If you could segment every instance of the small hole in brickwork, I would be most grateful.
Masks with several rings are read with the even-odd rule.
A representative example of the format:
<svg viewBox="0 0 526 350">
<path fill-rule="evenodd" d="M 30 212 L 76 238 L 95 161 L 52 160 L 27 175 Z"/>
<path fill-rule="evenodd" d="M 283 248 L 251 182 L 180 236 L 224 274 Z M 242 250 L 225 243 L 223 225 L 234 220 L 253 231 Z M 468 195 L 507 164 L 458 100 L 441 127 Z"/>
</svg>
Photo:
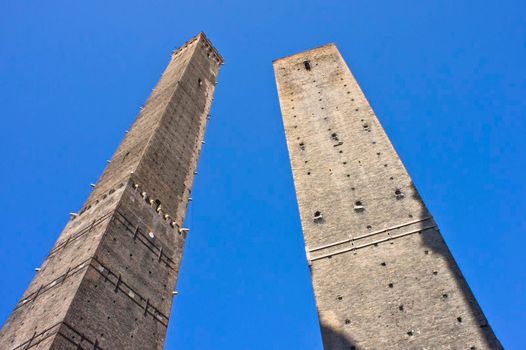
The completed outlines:
<svg viewBox="0 0 526 350">
<path fill-rule="evenodd" d="M 400 304 L 398 308 L 400 311 L 404 311 L 404 307 L 402 303 L 401 306 Z"/>
<path fill-rule="evenodd" d="M 445 293 L 441 296 L 445 299 L 449 298 L 448 297 L 448 294 L 446 293 Z"/>
<path fill-rule="evenodd" d="M 372 226 L 371 225 L 367 225 L 367 229 L 372 229 Z"/>
<path fill-rule="evenodd" d="M 198 85 L 201 86 L 202 86 L 202 81 L 199 77 L 198 81 Z"/>
<path fill-rule="evenodd" d="M 382 261 L 381 266 L 386 266 L 386 264 L 387 263 L 383 262 Z"/>
<path fill-rule="evenodd" d="M 313 221 L 316 222 L 321 222 L 323 218 L 321 213 L 320 211 L 316 211 L 314 214 Z"/>
<path fill-rule="evenodd" d="M 396 189 L 395 191 L 395 195 L 396 199 L 403 199 L 404 197 L 404 195 L 400 189 Z"/>
<path fill-rule="evenodd" d="M 310 62 L 308 61 L 304 61 L 303 63 L 306 70 L 310 71 L 311 69 Z"/>
<path fill-rule="evenodd" d="M 457 317 L 457 320 L 460 324 L 462 321 L 462 317 Z"/>
<path fill-rule="evenodd" d="M 345 319 L 345 324 L 347 324 L 347 325 L 351 323 L 352 322 L 348 319 Z"/>
<path fill-rule="evenodd" d="M 337 300 L 341 301 L 343 298 L 343 297 L 339 295 L 338 297 L 337 295 Z"/>
<path fill-rule="evenodd" d="M 388 286 L 389 288 L 393 288 L 394 286 L 394 284 L 393 283 L 389 283 Z"/>
<path fill-rule="evenodd" d="M 414 332 L 413 334 L 413 331 L 408 331 L 407 334 L 409 336 L 413 336 Z"/>
<path fill-rule="evenodd" d="M 433 271 L 433 275 L 437 275 L 438 273 L 438 271 Z"/>
<path fill-rule="evenodd" d="M 339 140 L 337 135 L 336 133 L 332 133 L 331 135 L 331 139 L 334 141 L 338 141 Z"/>
<path fill-rule="evenodd" d="M 307 172 L 307 175 L 310 175 L 311 173 L 312 172 Z"/>
<path fill-rule="evenodd" d="M 358 212 L 360 212 L 364 210 L 364 207 L 361 201 L 356 201 L 354 204 L 354 210 Z"/>
<path fill-rule="evenodd" d="M 430 253 L 428 252 L 430 251 L 426 250 L 423 252 L 427 255 Z"/>
<path fill-rule="evenodd" d="M 303 151 L 305 150 L 305 145 L 302 141 L 299 145 L 300 150 Z"/>
</svg>

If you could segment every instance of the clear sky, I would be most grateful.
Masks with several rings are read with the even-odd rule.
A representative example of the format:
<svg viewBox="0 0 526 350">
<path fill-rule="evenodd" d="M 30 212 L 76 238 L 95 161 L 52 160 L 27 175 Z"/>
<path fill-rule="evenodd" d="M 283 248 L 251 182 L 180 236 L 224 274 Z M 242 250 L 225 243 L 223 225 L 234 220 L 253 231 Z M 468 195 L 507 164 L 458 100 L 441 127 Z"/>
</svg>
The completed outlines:
<svg viewBox="0 0 526 350">
<path fill-rule="evenodd" d="M 0 213 L 3 224 L 0 240 L 0 323 L 6 319 L 68 219 L 68 213 L 79 209 L 95 182 L 169 60 L 170 52 L 203 29 L 227 62 L 220 73 L 210 120 L 186 223 L 191 229 L 186 245 L 168 332 L 166 349 L 322 349 L 271 63 L 274 59 L 334 41 L 362 87 L 435 219 L 495 332 L 507 349 L 526 349 L 525 187 L 526 5 L 525 1 L 374 1 L 161 1 L 49 1 L 1 1 L 0 6 L 0 81 L 1 129 Z"/>
</svg>

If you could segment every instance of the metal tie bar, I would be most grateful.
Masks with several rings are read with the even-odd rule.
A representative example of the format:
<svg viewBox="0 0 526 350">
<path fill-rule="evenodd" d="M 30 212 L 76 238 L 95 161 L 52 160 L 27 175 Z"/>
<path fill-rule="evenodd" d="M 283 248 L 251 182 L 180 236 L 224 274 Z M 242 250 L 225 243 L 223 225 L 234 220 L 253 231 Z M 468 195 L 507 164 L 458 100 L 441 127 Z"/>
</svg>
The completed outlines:
<svg viewBox="0 0 526 350">
<path fill-rule="evenodd" d="M 403 237 L 412 234 L 421 232 L 429 229 L 436 228 L 436 224 L 431 226 L 425 227 L 415 230 L 404 233 L 375 241 L 358 246 L 349 248 L 342 249 L 334 252 L 311 258 L 310 260 L 313 261 L 321 259 L 335 255 L 337 255 L 354 250 L 360 249 L 368 246 L 385 242 L 394 239 Z"/>
<path fill-rule="evenodd" d="M 331 243 L 321 246 L 310 249 L 309 252 L 313 252 L 345 243 L 351 242 L 351 241 L 360 239 L 393 230 L 413 224 L 428 220 L 432 218 L 433 217 L 429 216 L 421 219 L 408 222 L 380 230 L 376 231 L 353 238 L 350 238 Z"/>
</svg>

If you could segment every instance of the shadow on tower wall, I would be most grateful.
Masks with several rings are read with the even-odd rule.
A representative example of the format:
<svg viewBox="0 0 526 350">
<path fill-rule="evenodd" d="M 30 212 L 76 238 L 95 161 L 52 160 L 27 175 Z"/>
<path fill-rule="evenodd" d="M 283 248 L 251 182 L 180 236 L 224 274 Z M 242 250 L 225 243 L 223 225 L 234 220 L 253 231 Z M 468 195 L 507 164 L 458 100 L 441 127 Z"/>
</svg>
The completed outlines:
<svg viewBox="0 0 526 350">
<path fill-rule="evenodd" d="M 323 348 L 326 350 L 359 350 L 354 341 L 348 336 L 328 325 L 320 321 L 320 327 L 322 335 Z"/>
<path fill-rule="evenodd" d="M 428 230 L 421 234 L 422 240 L 424 247 L 434 253 L 439 254 L 448 262 L 447 266 L 449 267 L 451 276 L 453 276 L 459 293 L 472 316 L 477 322 L 480 328 L 479 335 L 485 349 L 503 349 L 503 347 L 495 335 L 473 294 L 471 290 L 454 259 L 447 245 L 439 231 L 432 230 Z M 414 184 L 412 184 L 413 192 L 413 199 L 422 202 L 422 210 L 418 218 L 422 219 L 431 216 L 420 196 Z M 477 346 L 466 344 L 468 349 L 477 350 L 481 350 Z M 420 229 L 429 224 L 425 222 L 421 222 Z M 452 315 L 452 320 L 455 320 L 458 315 Z M 447 296 L 447 294 L 443 294 L 441 297 Z M 435 221 L 434 224 L 439 228 Z"/>
<path fill-rule="evenodd" d="M 448 294 L 437 293 L 437 298 L 444 298 L 445 294 L 449 298 L 454 297 L 458 297 L 462 298 L 472 318 L 477 321 L 478 327 L 476 336 L 479 340 L 479 343 L 465 344 L 466 348 L 471 350 L 494 349 L 499 350 L 504 348 L 496 337 L 466 281 L 439 231 L 432 230 L 423 228 L 429 227 L 429 220 L 424 220 L 419 224 L 419 228 L 425 231 L 421 234 L 423 255 L 426 251 L 439 255 L 446 260 L 450 275 L 454 278 L 456 289 L 453 287 L 454 294 L 447 291 L 443 292 Z M 333 325 L 320 319 L 320 326 L 324 350 L 363 350 L 352 337 L 340 331 L 337 325 Z M 419 215 L 415 215 L 415 219 L 423 219 L 431 216 L 424 203 L 421 199 L 414 185 L 412 199 L 422 202 L 422 209 Z M 452 322 L 456 322 L 457 318 L 461 315 L 452 314 L 451 317 Z M 467 315 L 462 315 L 467 319 Z M 376 334 L 371 334 L 372 338 Z"/>
</svg>

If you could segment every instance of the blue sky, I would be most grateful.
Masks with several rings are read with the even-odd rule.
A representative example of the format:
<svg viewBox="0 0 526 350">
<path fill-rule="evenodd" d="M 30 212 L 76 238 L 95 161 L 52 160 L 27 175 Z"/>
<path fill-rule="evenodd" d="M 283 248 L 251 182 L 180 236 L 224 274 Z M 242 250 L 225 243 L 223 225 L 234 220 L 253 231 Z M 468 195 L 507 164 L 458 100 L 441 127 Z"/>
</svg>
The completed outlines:
<svg viewBox="0 0 526 350">
<path fill-rule="evenodd" d="M 6 319 L 68 219 L 68 213 L 78 209 L 128 128 L 169 59 L 170 51 L 203 29 L 226 60 L 220 75 L 187 220 L 190 229 L 170 322 L 166 349 L 322 349 L 320 338 L 271 63 L 273 59 L 334 41 L 361 85 L 436 221 L 499 339 L 508 350 L 526 348 L 526 270 L 524 264 L 526 195 L 525 186 L 526 4 L 522 1 L 208 1 L 92 1 L 86 2 L 58 1 L 4 1 L 0 3 L 0 80 L 1 126 L 0 214 L 3 222 L 0 244 L 0 323 Z"/>
</svg>

